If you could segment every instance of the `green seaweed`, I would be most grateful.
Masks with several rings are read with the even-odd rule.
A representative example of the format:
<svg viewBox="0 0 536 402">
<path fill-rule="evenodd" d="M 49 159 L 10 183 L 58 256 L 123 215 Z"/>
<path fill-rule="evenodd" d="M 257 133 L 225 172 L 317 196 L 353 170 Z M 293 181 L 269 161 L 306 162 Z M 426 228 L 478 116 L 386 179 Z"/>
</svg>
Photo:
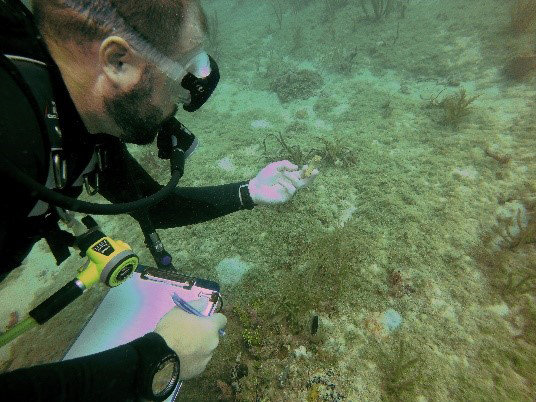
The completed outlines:
<svg viewBox="0 0 536 402">
<path fill-rule="evenodd" d="M 286 69 L 288 70 L 278 72 L 274 77 L 269 86 L 271 90 L 277 94 L 281 102 L 285 103 L 300 99 L 308 99 L 315 95 L 324 83 L 323 77 L 315 71 L 306 69 Z"/>
<path fill-rule="evenodd" d="M 504 294 L 513 295 L 521 295 L 527 293 L 536 291 L 536 268 L 527 268 L 521 272 L 511 271 L 507 273 L 507 277 L 504 283 L 503 290 Z"/>
<path fill-rule="evenodd" d="M 252 307 L 249 309 L 238 306 L 234 307 L 233 311 L 238 317 L 238 319 L 242 327 L 242 339 L 244 346 L 248 349 L 255 347 L 261 346 L 263 343 L 263 336 L 257 319 L 252 318 L 257 316 L 257 312 L 256 307 L 258 302 L 254 302 Z"/>
<path fill-rule="evenodd" d="M 443 123 L 450 126 L 457 127 L 464 117 L 466 117 L 470 112 L 470 106 L 480 95 L 468 97 L 465 88 L 460 88 L 459 92 L 447 96 L 437 105 L 444 109 L 445 113 Z"/>
<path fill-rule="evenodd" d="M 322 23 L 327 23 L 333 20 L 339 11 L 343 8 L 348 4 L 348 0 L 323 0 L 323 8 L 321 13 L 322 17 Z"/>
<path fill-rule="evenodd" d="M 355 245 L 363 243 L 359 240 L 349 241 L 350 232 L 345 228 L 338 228 L 332 232 L 320 235 L 314 239 L 306 242 L 302 239 L 297 239 L 291 247 L 296 250 L 295 258 L 280 264 L 273 269 L 278 273 L 278 288 L 264 290 L 267 294 L 263 297 L 258 310 L 262 328 L 270 327 L 277 328 L 277 332 L 281 334 L 281 325 L 288 332 L 305 336 L 310 334 L 310 326 L 309 311 L 314 310 L 318 313 L 333 313 L 337 308 L 337 302 L 336 295 L 344 295 L 347 290 L 346 286 L 353 286 L 354 291 L 359 285 L 356 280 L 349 280 L 356 277 L 357 268 L 353 250 L 360 247 L 367 247 Z M 253 283 L 259 283 L 258 278 L 251 277 L 247 279 Z M 262 293 L 263 289 L 257 289 L 257 293 Z M 300 283 L 301 287 L 296 287 L 296 283 Z"/>
<path fill-rule="evenodd" d="M 307 151 L 297 144 L 291 144 L 286 140 L 281 131 L 276 134 L 271 133 L 266 136 L 263 141 L 263 157 L 268 162 L 280 159 L 286 159 L 296 164 L 301 165 L 307 164 L 313 155 L 317 155 L 321 157 L 322 163 L 329 166 L 338 166 L 349 167 L 357 164 L 357 157 L 351 148 L 345 145 L 338 139 L 329 139 L 317 137 L 322 146 L 313 148 Z M 268 143 L 270 139 L 275 140 L 280 147 L 274 151 L 269 150 Z"/>
<path fill-rule="evenodd" d="M 288 143 L 281 131 L 275 134 L 271 133 L 266 136 L 263 141 L 263 156 L 266 161 L 269 162 L 280 159 L 285 159 L 290 161 L 295 164 L 302 165 L 306 163 L 312 154 L 312 151 L 305 152 L 300 145 Z M 268 143 L 270 139 L 274 139 L 279 146 L 274 152 L 269 150 Z"/>
<path fill-rule="evenodd" d="M 285 13 L 286 9 L 285 5 L 286 5 L 285 1 L 281 0 L 270 0 L 271 6 L 272 6 L 272 10 L 277 22 L 280 31 L 282 27 L 283 17 Z"/>
<path fill-rule="evenodd" d="M 382 371 L 382 385 L 385 399 L 391 401 L 398 401 L 407 400 L 407 393 L 413 391 L 421 375 L 418 364 L 422 361 L 420 355 L 410 355 L 405 341 L 400 337 L 393 354 L 389 354 L 380 347 L 379 351 L 381 363 L 379 365 Z"/>
<path fill-rule="evenodd" d="M 318 149 L 313 149 L 314 153 L 322 157 L 322 161 L 328 165 L 335 166 L 342 166 L 347 167 L 354 166 L 357 162 L 357 157 L 350 147 L 345 146 L 338 138 L 330 140 L 318 136 L 318 140 L 322 143 L 322 147 Z"/>
<path fill-rule="evenodd" d="M 367 19 L 372 18 L 365 3 L 370 3 L 374 16 L 375 21 L 379 21 L 387 17 L 395 11 L 398 11 L 400 18 L 404 18 L 405 14 L 409 1 L 410 0 L 370 0 L 368 1 L 364 0 L 360 0 L 361 8 Z"/>
</svg>

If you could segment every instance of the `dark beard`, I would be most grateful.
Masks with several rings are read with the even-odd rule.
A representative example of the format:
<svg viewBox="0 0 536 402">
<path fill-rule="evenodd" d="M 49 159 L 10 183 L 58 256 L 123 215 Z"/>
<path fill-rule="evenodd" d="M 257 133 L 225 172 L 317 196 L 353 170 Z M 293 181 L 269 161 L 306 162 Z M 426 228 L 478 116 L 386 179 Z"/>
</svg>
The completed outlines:
<svg viewBox="0 0 536 402">
<path fill-rule="evenodd" d="M 143 73 L 139 83 L 133 89 L 127 93 L 121 94 L 113 99 L 105 99 L 104 104 L 107 112 L 123 132 L 122 138 L 125 142 L 140 145 L 147 145 L 153 142 L 157 134 L 157 132 L 164 119 L 162 111 L 149 103 L 152 93 L 154 78 L 147 68 Z"/>
</svg>

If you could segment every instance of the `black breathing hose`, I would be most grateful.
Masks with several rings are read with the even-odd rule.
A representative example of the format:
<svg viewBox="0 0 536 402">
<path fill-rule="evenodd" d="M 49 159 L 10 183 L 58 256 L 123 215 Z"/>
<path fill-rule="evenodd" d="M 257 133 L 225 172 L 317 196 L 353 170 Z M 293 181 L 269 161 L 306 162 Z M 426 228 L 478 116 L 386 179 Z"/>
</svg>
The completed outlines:
<svg viewBox="0 0 536 402">
<path fill-rule="evenodd" d="M 177 185 L 181 177 L 182 172 L 176 168 L 173 172 L 170 181 L 159 191 L 145 198 L 131 202 L 114 204 L 104 204 L 92 203 L 65 196 L 50 189 L 39 183 L 24 173 L 8 159 L 5 155 L 0 155 L 0 170 L 32 192 L 32 195 L 39 199 L 54 205 L 68 210 L 87 214 L 102 215 L 114 215 L 127 213 L 144 208 L 148 208 L 154 205 L 170 195 Z"/>
<path fill-rule="evenodd" d="M 171 179 L 161 190 L 143 199 L 125 203 L 109 204 L 92 203 L 65 196 L 46 187 L 25 174 L 0 151 L 0 170 L 29 190 L 34 197 L 55 206 L 76 212 L 97 215 L 116 215 L 130 212 L 153 206 L 169 196 L 177 185 L 184 171 L 185 153 L 181 146 L 186 144 L 179 144 L 172 140 L 173 134 L 184 129 L 180 122 L 173 118 L 165 122 L 160 132 L 161 142 L 159 146 L 159 157 L 162 152 L 163 159 L 170 159 Z M 18 85 L 29 101 L 40 125 L 41 131 L 46 132 L 46 128 L 41 119 L 41 111 L 31 90 L 14 64 L 4 55 L 0 53 L 0 66 L 4 67 Z M 187 132 L 186 138 L 190 138 L 191 133 Z"/>
</svg>

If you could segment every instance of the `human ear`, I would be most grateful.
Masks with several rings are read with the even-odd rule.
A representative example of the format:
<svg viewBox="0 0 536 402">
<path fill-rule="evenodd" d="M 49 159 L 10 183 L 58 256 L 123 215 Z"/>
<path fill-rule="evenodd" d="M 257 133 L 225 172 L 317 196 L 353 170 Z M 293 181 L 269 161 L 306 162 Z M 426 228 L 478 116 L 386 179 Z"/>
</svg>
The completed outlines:
<svg viewBox="0 0 536 402">
<path fill-rule="evenodd" d="M 123 38 L 116 36 L 109 36 L 102 43 L 99 50 L 99 60 L 104 73 L 114 87 L 119 89 L 128 90 L 139 82 L 142 76 L 146 63 L 132 48 Z"/>
</svg>

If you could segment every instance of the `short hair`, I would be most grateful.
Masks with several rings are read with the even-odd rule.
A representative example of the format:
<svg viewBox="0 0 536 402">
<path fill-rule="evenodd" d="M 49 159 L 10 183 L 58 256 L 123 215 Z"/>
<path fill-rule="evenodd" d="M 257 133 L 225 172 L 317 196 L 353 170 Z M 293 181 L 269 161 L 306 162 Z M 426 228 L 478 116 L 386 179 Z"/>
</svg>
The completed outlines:
<svg viewBox="0 0 536 402">
<path fill-rule="evenodd" d="M 196 0 L 32 0 L 32 5 L 36 21 L 40 30 L 51 34 L 55 40 L 62 39 L 73 40 L 83 46 L 96 40 L 100 40 L 113 33 L 118 29 L 122 33 L 126 27 L 144 42 L 165 55 L 169 55 L 180 38 L 181 30 L 185 17 L 185 11 L 190 7 L 194 7 L 200 20 L 200 27 L 203 33 L 207 33 L 207 20 L 203 10 Z M 127 27 L 118 26 L 123 24 Z"/>
</svg>

